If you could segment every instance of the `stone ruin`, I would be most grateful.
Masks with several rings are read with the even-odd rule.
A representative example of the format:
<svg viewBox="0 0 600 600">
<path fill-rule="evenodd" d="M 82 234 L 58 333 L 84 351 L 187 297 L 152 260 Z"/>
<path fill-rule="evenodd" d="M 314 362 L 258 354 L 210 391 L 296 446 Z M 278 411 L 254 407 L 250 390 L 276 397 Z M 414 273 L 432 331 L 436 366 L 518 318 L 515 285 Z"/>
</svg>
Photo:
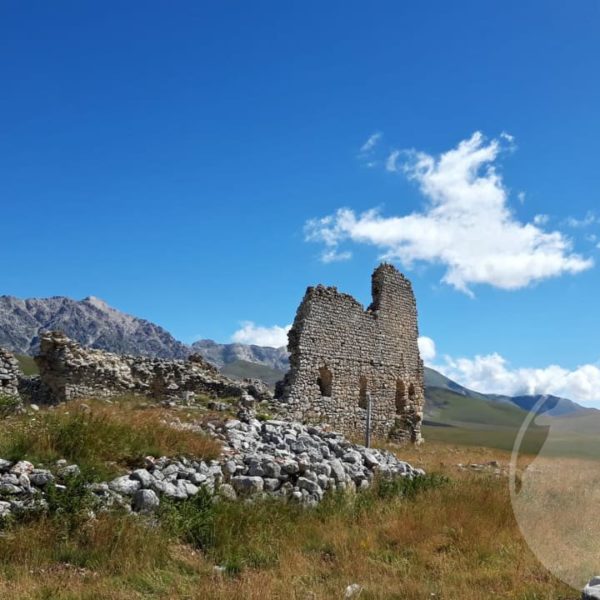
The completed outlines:
<svg viewBox="0 0 600 600">
<path fill-rule="evenodd" d="M 277 387 L 278 403 L 270 407 L 290 418 L 307 423 L 328 423 L 336 429 L 351 434 L 364 434 L 366 427 L 367 403 L 371 398 L 371 430 L 375 435 L 397 441 L 420 442 L 424 399 L 424 374 L 419 352 L 416 302 L 410 282 L 391 265 L 381 264 L 372 275 L 372 304 L 366 309 L 351 296 L 321 285 L 308 288 L 289 334 L 290 370 Z M 50 404 L 88 397 L 112 397 L 130 393 L 143 395 L 160 400 L 192 402 L 195 395 L 242 398 L 244 405 L 251 405 L 253 400 L 271 400 L 272 396 L 264 383 L 255 380 L 231 381 L 199 355 L 192 355 L 185 361 L 123 355 L 83 347 L 60 332 L 46 332 L 40 336 L 40 354 L 34 358 L 39 368 L 39 377 L 24 377 L 13 355 L 0 348 L 0 395 L 16 396 L 35 404 Z"/>
<path fill-rule="evenodd" d="M 259 400 L 270 399 L 271 395 L 263 383 L 256 381 L 237 382 L 228 379 L 199 355 L 193 354 L 186 360 L 172 360 L 116 354 L 96 349 L 85 348 L 58 331 L 42 333 L 40 341 L 40 353 L 34 358 L 39 370 L 39 377 L 24 377 L 20 371 L 17 362 L 9 352 L 0 349 L 0 382 L 4 381 L 2 373 L 6 372 L 11 375 L 10 384 L 5 387 L 12 393 L 37 404 L 54 404 L 79 398 L 98 397 L 107 398 L 127 394 L 138 394 L 161 400 L 191 402 L 197 394 L 214 398 L 251 396 Z M 11 365 L 11 371 L 5 365 Z"/>
<path fill-rule="evenodd" d="M 19 397 L 19 380 L 21 373 L 18 361 L 16 359 L 11 353 L 1 348 L 0 349 L 0 397 Z"/>
<path fill-rule="evenodd" d="M 372 415 L 372 433 L 398 441 L 420 442 L 424 400 L 424 372 L 419 353 L 416 301 L 409 280 L 390 264 L 381 264 L 372 275 L 372 303 L 366 310 L 352 296 L 338 292 L 335 287 L 309 287 L 298 309 L 293 326 L 289 333 L 290 371 L 279 385 L 276 394 L 286 405 L 291 418 L 306 422 L 328 423 L 345 433 L 360 434 L 365 433 L 368 395 L 371 399 Z"/>
</svg>

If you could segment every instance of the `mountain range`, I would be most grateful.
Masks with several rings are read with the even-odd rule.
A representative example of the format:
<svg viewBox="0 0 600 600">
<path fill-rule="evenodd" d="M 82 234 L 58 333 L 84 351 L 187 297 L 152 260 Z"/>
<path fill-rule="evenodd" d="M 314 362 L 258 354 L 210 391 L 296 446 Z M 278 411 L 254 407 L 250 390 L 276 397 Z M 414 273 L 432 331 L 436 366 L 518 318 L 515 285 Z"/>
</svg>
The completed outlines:
<svg viewBox="0 0 600 600">
<path fill-rule="evenodd" d="M 0 346 L 20 355 L 34 355 L 38 349 L 40 332 L 56 328 L 83 345 L 119 353 L 152 356 L 171 359 L 182 359 L 194 352 L 199 353 L 229 376 L 236 378 L 257 377 L 272 385 L 288 370 L 288 355 L 285 348 L 273 348 L 241 344 L 223 344 L 204 339 L 188 345 L 177 340 L 165 329 L 144 319 L 129 315 L 111 307 L 104 301 L 92 296 L 79 301 L 59 296 L 47 298 L 20 299 L 10 296 L 0 296 Z M 458 410 L 461 414 L 486 407 L 494 414 L 512 408 L 527 412 L 540 403 L 537 412 L 558 417 L 588 410 L 570 400 L 553 396 L 521 395 L 513 397 L 475 392 L 449 379 L 434 369 L 426 368 L 426 417 L 432 424 L 445 419 L 449 414 Z"/>
</svg>

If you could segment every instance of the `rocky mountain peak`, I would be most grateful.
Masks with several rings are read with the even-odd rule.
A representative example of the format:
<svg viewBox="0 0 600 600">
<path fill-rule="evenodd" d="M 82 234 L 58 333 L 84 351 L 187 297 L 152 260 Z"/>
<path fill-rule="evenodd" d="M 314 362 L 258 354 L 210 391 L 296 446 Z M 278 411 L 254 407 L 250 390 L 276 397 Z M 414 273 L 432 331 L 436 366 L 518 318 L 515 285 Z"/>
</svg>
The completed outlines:
<svg viewBox="0 0 600 600">
<path fill-rule="evenodd" d="M 101 299 L 95 296 L 88 296 L 81 301 L 99 309 L 100 310 L 108 312 L 111 308 L 108 303 Z M 114 310 L 116 309 L 111 309 Z"/>
<path fill-rule="evenodd" d="M 55 330 L 63 331 L 68 337 L 85 346 L 119 353 L 173 359 L 185 358 L 191 351 L 186 345 L 178 341 L 162 327 L 112 308 L 105 301 L 93 296 L 78 301 L 67 297 L 34 298 L 22 299 L 9 296 L 0 296 L 0 346 L 16 353 L 33 355 L 38 352 L 40 336 L 44 331 Z"/>
</svg>

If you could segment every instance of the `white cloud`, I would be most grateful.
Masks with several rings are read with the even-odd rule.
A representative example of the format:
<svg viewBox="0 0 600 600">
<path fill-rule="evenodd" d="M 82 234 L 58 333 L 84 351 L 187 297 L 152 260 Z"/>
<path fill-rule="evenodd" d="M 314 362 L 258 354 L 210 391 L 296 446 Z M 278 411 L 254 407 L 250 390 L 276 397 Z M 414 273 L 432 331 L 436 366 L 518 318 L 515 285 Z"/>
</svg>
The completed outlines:
<svg viewBox="0 0 600 600">
<path fill-rule="evenodd" d="M 506 136 L 487 141 L 481 133 L 476 133 L 439 157 L 416 151 L 406 152 L 407 161 L 400 166 L 396 161 L 400 154 L 389 156 L 388 163 L 418 185 L 427 202 L 422 211 L 398 216 L 383 216 L 375 209 L 359 214 L 348 208 L 341 208 L 334 215 L 308 221 L 305 226 L 306 240 L 324 243 L 325 247 L 324 259 L 337 254 L 340 244 L 347 241 L 375 246 L 382 250 L 382 259 L 399 262 L 410 268 L 416 262 L 443 265 L 446 269 L 443 281 L 459 290 L 470 294 L 470 285 L 486 284 L 507 290 L 519 289 L 541 280 L 566 274 L 578 273 L 592 267 L 594 261 L 573 252 L 571 240 L 560 232 L 543 230 L 541 224 L 519 222 L 508 205 L 508 191 L 495 167 Z"/>
<path fill-rule="evenodd" d="M 324 251 L 321 256 L 321 260 L 325 263 L 338 262 L 349 260 L 352 258 L 352 253 L 349 251 L 338 252 L 336 249 L 332 248 Z"/>
<path fill-rule="evenodd" d="M 371 135 L 361 147 L 360 152 L 361 155 L 367 155 L 371 153 L 374 149 L 382 137 L 382 132 L 376 132 Z"/>
<path fill-rule="evenodd" d="M 287 334 L 292 325 L 282 326 L 275 325 L 270 327 L 259 326 L 250 321 L 245 321 L 241 323 L 242 327 L 232 335 L 231 340 L 236 343 L 250 344 L 261 346 L 266 346 L 278 348 L 283 346 L 287 346 L 288 341 Z"/>
<path fill-rule="evenodd" d="M 583 228 L 588 227 L 595 224 L 600 223 L 600 218 L 592 211 L 588 211 L 584 217 L 580 219 L 573 217 L 569 217 L 566 222 L 570 227 L 577 228 Z"/>
<path fill-rule="evenodd" d="M 421 357 L 424 362 L 428 364 L 434 360 L 436 356 L 436 348 L 434 340 L 430 338 L 425 336 L 418 337 L 418 344 Z"/>
<path fill-rule="evenodd" d="M 550 219 L 549 215 L 543 214 L 537 214 L 536 216 L 535 214 L 533 221 L 536 226 L 542 226 L 547 225 Z"/>
<path fill-rule="evenodd" d="M 590 405 L 600 403 L 600 369 L 598 365 L 586 364 L 571 370 L 553 364 L 543 368 L 512 368 L 506 359 L 496 353 L 487 355 L 470 358 L 457 358 L 445 357 L 445 363 L 434 367 L 448 377 L 469 388 L 479 392 L 500 394 L 512 396 L 521 395 L 549 394 L 567 398 Z"/>
<path fill-rule="evenodd" d="M 401 153 L 399 150 L 393 150 L 389 155 L 386 160 L 385 167 L 388 172 L 395 172 L 399 171 L 397 163 L 399 157 Z"/>
</svg>

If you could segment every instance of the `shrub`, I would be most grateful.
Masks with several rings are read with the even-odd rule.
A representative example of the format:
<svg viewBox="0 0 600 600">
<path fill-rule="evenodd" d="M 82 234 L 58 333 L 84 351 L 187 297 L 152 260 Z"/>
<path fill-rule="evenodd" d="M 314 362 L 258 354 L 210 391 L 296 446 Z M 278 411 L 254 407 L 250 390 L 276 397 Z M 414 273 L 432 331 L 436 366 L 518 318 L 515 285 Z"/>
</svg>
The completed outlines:
<svg viewBox="0 0 600 600">
<path fill-rule="evenodd" d="M 48 508 L 48 514 L 58 522 L 66 532 L 71 533 L 77 529 L 89 519 L 92 510 L 95 506 L 95 501 L 93 495 L 87 487 L 87 483 L 82 475 L 74 475 L 67 478 L 64 482 L 64 488 L 60 488 L 53 484 L 47 485 L 45 491 Z"/>
<path fill-rule="evenodd" d="M 18 407 L 20 407 L 21 403 L 17 397 L 13 396 L 0 395 L 0 418 L 4 418 L 15 413 Z"/>
</svg>

